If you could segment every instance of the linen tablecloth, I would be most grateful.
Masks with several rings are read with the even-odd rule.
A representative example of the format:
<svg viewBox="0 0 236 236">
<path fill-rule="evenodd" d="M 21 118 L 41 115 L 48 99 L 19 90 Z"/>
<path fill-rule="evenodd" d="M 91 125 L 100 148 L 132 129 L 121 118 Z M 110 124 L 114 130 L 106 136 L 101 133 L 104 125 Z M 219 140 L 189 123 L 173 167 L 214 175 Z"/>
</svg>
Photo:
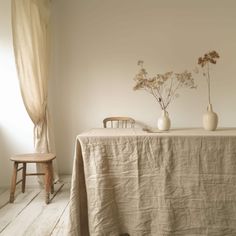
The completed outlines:
<svg viewBox="0 0 236 236">
<path fill-rule="evenodd" d="M 236 236 L 236 129 L 223 129 L 212 132 L 199 129 L 171 130 L 163 133 L 152 133 L 137 129 L 93 129 L 78 136 L 76 142 L 72 179 L 71 195 L 69 213 L 68 235 L 77 236 L 117 236 L 126 234 L 132 236 Z"/>
</svg>

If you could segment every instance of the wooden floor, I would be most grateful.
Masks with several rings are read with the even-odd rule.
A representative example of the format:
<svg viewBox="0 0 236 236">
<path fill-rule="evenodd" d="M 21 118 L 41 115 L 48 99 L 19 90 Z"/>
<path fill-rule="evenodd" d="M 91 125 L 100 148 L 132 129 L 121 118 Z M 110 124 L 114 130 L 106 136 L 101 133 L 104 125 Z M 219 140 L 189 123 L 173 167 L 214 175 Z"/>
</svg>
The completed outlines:
<svg viewBox="0 0 236 236">
<path fill-rule="evenodd" d="M 44 190 L 37 187 L 26 187 L 26 193 L 20 193 L 20 187 L 17 186 L 16 196 L 15 200 L 13 204 L 9 203 L 9 189 L 0 189 L 0 236 L 50 236 L 48 235 L 57 236 L 64 236 L 66 231 L 67 219 L 68 213 L 68 209 L 70 190 L 70 176 L 65 176 L 67 177 L 62 177 L 62 183 L 55 184 L 55 192 L 50 203 L 47 206 L 44 200 L 45 200 L 45 195 Z"/>
</svg>

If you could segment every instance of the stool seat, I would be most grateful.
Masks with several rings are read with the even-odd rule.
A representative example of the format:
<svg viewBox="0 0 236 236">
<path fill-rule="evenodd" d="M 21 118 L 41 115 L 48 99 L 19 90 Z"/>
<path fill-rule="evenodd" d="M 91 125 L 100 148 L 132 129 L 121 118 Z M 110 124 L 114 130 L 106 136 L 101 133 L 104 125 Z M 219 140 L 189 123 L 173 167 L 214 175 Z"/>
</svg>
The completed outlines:
<svg viewBox="0 0 236 236">
<path fill-rule="evenodd" d="M 54 154 L 50 153 L 31 153 L 29 154 L 23 154 L 15 155 L 10 158 L 11 161 L 15 161 L 21 163 L 41 163 L 50 161 L 56 158 L 56 156 Z"/>
<path fill-rule="evenodd" d="M 21 154 L 10 157 L 10 160 L 14 162 L 14 166 L 11 185 L 10 198 L 10 203 L 14 203 L 14 196 L 17 183 L 18 185 L 21 181 L 22 183 L 22 191 L 24 194 L 25 190 L 26 176 L 44 175 L 45 177 L 45 188 L 46 196 L 45 201 L 47 205 L 49 203 L 49 199 L 50 191 L 50 189 L 52 194 L 54 192 L 53 173 L 53 169 L 52 162 L 56 157 L 56 155 L 52 153 L 28 153 L 26 154 Z M 42 173 L 26 173 L 27 162 L 28 163 L 40 163 L 45 171 Z M 22 179 L 18 181 L 17 180 L 17 172 L 21 171 L 22 169 Z M 23 167 L 17 168 L 20 163 Z"/>
</svg>

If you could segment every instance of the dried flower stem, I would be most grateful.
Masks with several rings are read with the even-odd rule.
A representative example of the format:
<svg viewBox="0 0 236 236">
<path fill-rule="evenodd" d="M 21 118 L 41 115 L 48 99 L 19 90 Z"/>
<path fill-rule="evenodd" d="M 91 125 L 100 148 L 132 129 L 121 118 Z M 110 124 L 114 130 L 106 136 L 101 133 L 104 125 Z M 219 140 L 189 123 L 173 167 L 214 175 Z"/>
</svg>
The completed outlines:
<svg viewBox="0 0 236 236">
<path fill-rule="evenodd" d="M 207 78 L 208 92 L 208 101 L 210 105 L 211 103 L 211 97 L 210 94 L 211 96 L 210 92 L 211 94 L 210 85 L 210 75 L 209 71 L 210 67 L 209 66 L 209 62 L 207 62 Z"/>
<path fill-rule="evenodd" d="M 165 106 L 163 102 L 163 99 L 160 100 L 161 95 L 157 89 L 157 93 L 159 94 L 156 94 L 154 90 L 153 91 L 152 87 L 150 91 L 146 89 L 145 90 L 150 93 L 150 94 L 154 96 L 154 97 L 160 105 L 163 110 L 166 108 L 164 108 Z"/>
<path fill-rule="evenodd" d="M 194 86 L 194 81 L 190 72 L 186 71 L 179 73 L 167 72 L 163 74 L 158 74 L 154 77 L 150 78 L 148 78 L 146 70 L 143 67 L 143 61 L 139 60 L 138 64 L 141 68 L 139 72 L 135 77 L 136 84 L 134 88 L 134 90 L 144 90 L 151 94 L 156 99 L 160 106 L 162 110 L 166 110 L 172 100 L 177 96 L 176 92 L 179 88 L 184 87 L 191 88 L 196 88 L 195 84 Z"/>
<path fill-rule="evenodd" d="M 175 95 L 177 90 L 178 90 L 181 84 L 180 80 L 178 84 L 175 88 L 174 90 L 173 88 L 173 94 Z M 174 96 L 170 96 L 169 99 L 169 100 L 166 105 L 166 107 L 169 105 Z"/>
<path fill-rule="evenodd" d="M 204 56 L 198 58 L 198 65 L 200 65 L 203 71 L 203 76 L 206 77 L 206 80 L 208 88 L 208 103 L 211 104 L 211 91 L 210 84 L 211 86 L 210 69 L 210 63 L 212 64 L 216 64 L 218 57 L 219 59 L 219 54 L 215 51 L 214 50 L 204 54 Z M 206 70 L 205 68 L 206 66 Z"/>
</svg>

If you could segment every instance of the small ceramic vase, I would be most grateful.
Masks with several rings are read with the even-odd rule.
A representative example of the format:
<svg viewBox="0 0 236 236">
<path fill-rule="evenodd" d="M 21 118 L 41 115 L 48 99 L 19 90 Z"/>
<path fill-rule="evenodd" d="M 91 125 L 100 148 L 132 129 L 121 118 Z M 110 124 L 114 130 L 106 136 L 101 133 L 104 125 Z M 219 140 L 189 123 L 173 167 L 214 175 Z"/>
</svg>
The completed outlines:
<svg viewBox="0 0 236 236">
<path fill-rule="evenodd" d="M 208 104 L 207 111 L 208 112 L 204 113 L 203 118 L 203 126 L 205 130 L 212 131 L 216 130 L 218 123 L 218 117 L 216 113 L 214 112 L 213 111 L 212 104 Z"/>
<path fill-rule="evenodd" d="M 162 110 L 162 112 L 161 116 L 158 120 L 158 129 L 162 131 L 166 131 L 170 129 L 171 123 L 168 112 L 166 110 Z"/>
</svg>

